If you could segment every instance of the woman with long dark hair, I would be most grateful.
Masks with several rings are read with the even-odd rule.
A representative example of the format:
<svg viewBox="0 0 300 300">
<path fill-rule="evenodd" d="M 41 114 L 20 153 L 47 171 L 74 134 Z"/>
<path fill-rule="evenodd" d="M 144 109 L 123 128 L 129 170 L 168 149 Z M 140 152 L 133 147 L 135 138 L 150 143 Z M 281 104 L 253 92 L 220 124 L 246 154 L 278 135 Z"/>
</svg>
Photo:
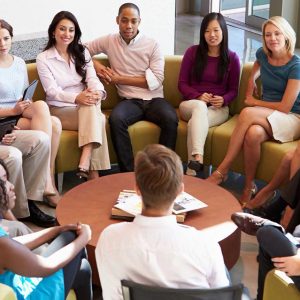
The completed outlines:
<svg viewBox="0 0 300 300">
<path fill-rule="evenodd" d="M 78 142 L 79 146 L 82 150 L 77 172 L 78 177 L 86 177 L 93 178 L 98 177 L 98 170 L 111 168 L 109 159 L 105 126 L 105 117 L 101 111 L 101 100 L 105 99 L 106 93 L 103 86 L 97 77 L 89 53 L 85 47 L 81 42 L 81 31 L 77 20 L 73 14 L 67 11 L 61 11 L 55 15 L 48 29 L 48 37 L 49 39 L 44 51 L 37 58 L 37 67 L 40 78 L 46 94 L 46 100 L 50 108 L 51 114 L 57 116 L 61 121 L 63 129 L 70 130 L 78 130 Z"/>
<path fill-rule="evenodd" d="M 187 175 L 196 175 L 196 171 L 200 171 L 203 166 L 204 147 L 209 127 L 220 125 L 228 119 L 229 113 L 228 104 L 237 96 L 238 90 L 240 71 L 240 64 L 238 56 L 233 52 L 228 49 L 228 30 L 223 16 L 219 13 L 211 13 L 205 16 L 201 24 L 199 45 L 195 45 L 187 49 L 183 58 L 179 78 L 178 87 L 184 99 L 179 107 L 180 115 L 183 120 L 188 121 L 188 128 L 187 141 L 189 164 L 188 163 Z"/>
</svg>

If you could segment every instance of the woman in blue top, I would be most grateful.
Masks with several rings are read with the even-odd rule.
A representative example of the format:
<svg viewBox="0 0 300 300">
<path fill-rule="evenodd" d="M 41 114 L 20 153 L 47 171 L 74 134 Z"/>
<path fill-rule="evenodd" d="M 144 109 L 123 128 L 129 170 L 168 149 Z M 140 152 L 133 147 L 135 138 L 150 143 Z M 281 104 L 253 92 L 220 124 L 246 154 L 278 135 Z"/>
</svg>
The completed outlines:
<svg viewBox="0 0 300 300">
<path fill-rule="evenodd" d="M 90 226 L 82 224 L 73 225 L 59 226 L 50 228 L 37 232 L 21 236 L 11 239 L 0 225 L 0 247 L 1 251 L 0 260 L 0 282 L 13 288 L 18 300 L 28 299 L 35 300 L 61 300 L 65 299 L 71 288 L 74 289 L 78 299 L 83 299 L 88 300 L 92 299 L 91 280 L 91 272 L 89 264 L 86 259 L 84 248 L 91 237 Z M 9 182 L 4 174 L 5 168 L 1 168 L 0 191 L 0 213 L 6 210 L 13 208 L 15 200 L 14 186 Z M 53 239 L 41 256 L 30 251 L 35 249 L 41 245 Z"/>
<path fill-rule="evenodd" d="M 24 60 L 9 53 L 12 45 L 13 31 L 12 26 L 5 21 L 0 19 L 0 107 L 0 118 L 11 117 L 16 117 L 17 121 L 17 126 L 21 129 L 25 130 L 29 129 L 34 130 L 40 130 L 46 133 L 51 138 L 51 148 L 49 160 L 49 167 L 45 190 L 45 198 L 50 206 L 56 206 L 60 198 L 59 194 L 55 186 L 54 176 L 55 164 L 55 160 L 59 144 L 61 132 L 61 124 L 58 118 L 50 116 L 49 108 L 44 101 L 40 101 L 22 100 L 23 91 L 28 85 L 28 76 L 26 66 Z M 15 139 L 15 135 L 7 135 L 1 142 L 10 145 Z"/>
<path fill-rule="evenodd" d="M 253 67 L 246 94 L 245 102 L 249 107 L 244 108 L 240 114 L 238 119 L 238 123 L 233 132 L 226 155 L 224 159 L 215 172 L 210 176 L 208 180 L 213 183 L 220 184 L 225 179 L 231 164 L 241 150 L 243 149 L 244 154 L 245 176 L 245 186 L 240 201 L 244 207 L 251 198 L 255 189 L 254 181 L 257 165 L 260 159 L 260 155 L 261 143 L 270 139 L 274 139 L 283 143 L 299 139 L 300 133 L 300 58 L 294 54 L 296 38 L 295 32 L 287 21 L 283 17 L 276 16 L 271 18 L 264 23 L 262 28 L 263 34 L 263 48 L 258 49 L 256 55 L 256 60 Z M 253 97 L 253 92 L 256 91 L 255 81 L 260 73 L 263 92 L 262 101 Z"/>
</svg>

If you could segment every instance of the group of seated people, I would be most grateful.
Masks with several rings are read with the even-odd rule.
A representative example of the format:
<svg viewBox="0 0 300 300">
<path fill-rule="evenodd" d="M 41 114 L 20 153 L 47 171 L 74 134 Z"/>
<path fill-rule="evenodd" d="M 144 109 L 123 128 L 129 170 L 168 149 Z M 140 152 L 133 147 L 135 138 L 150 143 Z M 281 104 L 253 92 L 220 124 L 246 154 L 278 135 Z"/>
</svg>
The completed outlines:
<svg viewBox="0 0 300 300">
<path fill-rule="evenodd" d="M 0 147 L 0 212 L 2 217 L 0 229 L 0 282 L 12 286 L 20 299 L 63 299 L 73 287 L 79 299 L 92 299 L 91 272 L 84 249 L 91 236 L 90 227 L 84 223 L 57 227 L 55 218 L 42 212 L 34 202 L 41 201 L 54 208 L 61 199 L 54 182 L 55 161 L 62 129 L 78 130 L 78 145 L 82 150 L 76 174 L 82 178 L 93 179 L 99 176 L 98 171 L 110 168 L 104 115 L 101 111 L 101 103 L 107 96 L 102 83 L 115 85 L 121 100 L 109 116 L 112 140 L 121 172 L 135 171 L 137 192 L 143 200 L 143 211 L 133 222 L 113 225 L 104 230 L 95 249 L 104 299 L 122 299 L 120 280 L 127 279 L 146 284 L 182 288 L 205 288 L 226 286 L 230 284 L 219 245 L 195 229 L 179 225 L 171 214 L 174 199 L 183 189 L 182 178 L 183 174 L 182 163 L 175 153 L 178 119 L 176 111 L 163 96 L 164 58 L 156 41 L 143 35 L 138 29 L 141 21 L 139 8 L 134 3 L 125 3 L 120 6 L 116 20 L 120 31 L 82 44 L 80 27 L 74 15 L 67 11 L 57 12 L 48 29 L 48 42 L 43 52 L 36 59 L 39 77 L 46 94 L 46 101 L 21 100 L 22 94 L 29 82 L 25 62 L 10 53 L 14 28 L 4 20 L 0 20 L 0 117 L 16 117 L 16 129 L 2 137 Z M 241 112 L 224 160 L 206 181 L 219 184 L 226 180 L 231 164 L 241 150 L 244 154 L 246 182 L 239 202 L 247 212 L 255 213 L 279 187 L 286 183 L 293 187 L 294 196 L 282 194 L 280 199 L 263 211 L 265 217 L 278 222 L 285 206 L 297 207 L 297 188 L 299 193 L 300 142 L 296 150 L 287 154 L 270 183 L 257 193 L 254 181 L 256 169 L 260 158 L 260 146 L 264 141 L 273 139 L 283 143 L 300 138 L 300 59 L 294 52 L 296 39 L 294 30 L 283 17 L 272 17 L 263 24 L 263 47 L 258 50 L 248 86 L 245 102 L 247 106 Z M 237 96 L 240 74 L 240 62 L 237 54 L 229 50 L 227 25 L 221 13 L 211 13 L 205 16 L 201 24 L 199 44 L 188 48 L 183 58 L 179 76 L 178 87 L 183 99 L 179 107 L 180 118 L 188 122 L 187 131 L 188 164 L 186 174 L 194 177 L 203 167 L 204 146 L 209 127 L 224 123 L 229 117 L 229 104 Z M 134 158 L 128 128 L 132 124 L 143 119 L 153 122 L 161 128 L 159 145 L 149 145 Z M 244 231 L 248 223 L 255 224 L 255 230 L 267 223 L 248 214 L 237 214 L 231 218 Z M 300 262 L 297 270 L 290 271 L 282 258 L 273 258 L 274 266 L 285 269 L 289 275 L 300 275 Z M 30 221 L 40 226 L 49 228 L 33 234 L 21 221 Z M 90 57 L 102 53 L 108 56 L 110 67 L 106 67 Z M 260 76 L 264 93 L 261 100 L 253 96 L 257 90 L 255 81 Z M 265 251 L 271 258 L 281 256 L 297 256 L 295 251 L 272 254 L 266 247 Z M 265 271 L 259 279 L 258 299 L 262 299 Z M 38 248 L 37 254 L 29 251 Z M 49 241 L 49 246 L 39 247 Z M 293 220 L 294 228 L 299 220 Z"/>
</svg>

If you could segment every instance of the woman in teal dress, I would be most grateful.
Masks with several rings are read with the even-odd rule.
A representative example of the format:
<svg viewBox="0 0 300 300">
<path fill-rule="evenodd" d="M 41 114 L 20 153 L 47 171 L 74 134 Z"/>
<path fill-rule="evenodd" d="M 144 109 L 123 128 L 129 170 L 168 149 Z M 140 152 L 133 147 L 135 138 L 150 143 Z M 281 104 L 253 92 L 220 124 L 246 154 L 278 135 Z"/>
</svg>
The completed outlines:
<svg viewBox="0 0 300 300">
<path fill-rule="evenodd" d="M 91 238 L 91 231 L 89 226 L 84 224 L 58 226 L 50 228 L 37 232 L 21 236 L 11 239 L 0 225 L 0 247 L 1 251 L 0 260 L 0 282 L 9 286 L 13 289 L 17 296 L 18 300 L 28 299 L 33 300 L 61 300 L 65 299 L 68 294 L 70 289 L 74 289 L 78 299 L 92 300 L 91 277 L 91 270 L 85 254 L 85 246 Z M 14 186 L 5 178 L 0 180 L 0 212 L 12 208 L 15 200 Z M 30 251 L 50 241 L 52 241 L 40 256 Z"/>
</svg>

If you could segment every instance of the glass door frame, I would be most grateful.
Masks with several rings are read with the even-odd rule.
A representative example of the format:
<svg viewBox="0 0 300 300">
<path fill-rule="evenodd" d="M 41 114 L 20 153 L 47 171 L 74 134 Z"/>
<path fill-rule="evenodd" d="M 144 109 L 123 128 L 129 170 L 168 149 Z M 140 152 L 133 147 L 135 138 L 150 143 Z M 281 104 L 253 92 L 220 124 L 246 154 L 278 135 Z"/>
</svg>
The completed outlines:
<svg viewBox="0 0 300 300">
<path fill-rule="evenodd" d="M 260 30 L 262 25 L 262 23 L 267 19 L 262 18 L 257 16 L 251 15 L 252 11 L 252 5 L 254 0 L 246 0 L 246 4 L 245 19 L 245 25 L 249 25 L 250 26 L 256 28 Z M 200 1 L 207 2 L 208 2 L 206 7 L 209 7 L 209 12 L 220 12 L 221 10 L 221 1 L 223 0 L 202 0 Z M 270 6 L 271 8 L 272 1 L 270 1 Z"/>
<path fill-rule="evenodd" d="M 256 16 L 252 14 L 252 9 L 254 0 L 246 0 L 246 5 L 245 20 L 245 24 L 256 28 L 261 29 L 262 24 L 267 20 L 261 17 Z M 270 7 L 271 5 L 271 0 L 270 2 Z"/>
</svg>

